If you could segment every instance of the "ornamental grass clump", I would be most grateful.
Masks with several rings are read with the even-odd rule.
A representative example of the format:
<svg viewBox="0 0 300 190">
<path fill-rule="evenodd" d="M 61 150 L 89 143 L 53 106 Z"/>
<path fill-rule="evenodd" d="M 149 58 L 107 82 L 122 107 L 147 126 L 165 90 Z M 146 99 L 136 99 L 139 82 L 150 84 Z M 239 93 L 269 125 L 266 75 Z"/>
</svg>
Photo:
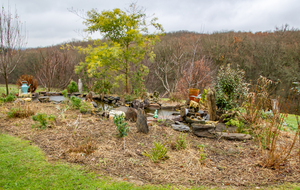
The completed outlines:
<svg viewBox="0 0 300 190">
<path fill-rule="evenodd" d="M 159 161 L 168 159 L 169 158 L 168 154 L 167 156 L 168 148 L 165 144 L 158 142 L 154 141 L 154 148 L 151 149 L 150 153 L 149 153 L 146 151 L 145 151 L 141 154 L 148 157 L 155 163 L 158 163 Z"/>
</svg>

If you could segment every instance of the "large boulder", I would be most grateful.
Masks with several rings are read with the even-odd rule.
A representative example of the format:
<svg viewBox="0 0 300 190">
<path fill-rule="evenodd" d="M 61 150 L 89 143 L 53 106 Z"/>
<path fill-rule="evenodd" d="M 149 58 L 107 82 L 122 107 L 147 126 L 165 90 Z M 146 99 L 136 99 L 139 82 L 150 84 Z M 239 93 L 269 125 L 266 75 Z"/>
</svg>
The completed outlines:
<svg viewBox="0 0 300 190">
<path fill-rule="evenodd" d="M 137 120 L 136 124 L 138 131 L 146 134 L 149 132 L 149 128 L 147 123 L 147 119 L 144 113 L 144 110 L 143 110 L 139 108 L 137 111 Z"/>
<path fill-rule="evenodd" d="M 137 120 L 137 110 L 133 108 L 130 107 L 130 109 L 129 107 L 125 114 L 125 118 L 126 120 L 130 120 L 134 122 L 138 121 Z"/>
</svg>

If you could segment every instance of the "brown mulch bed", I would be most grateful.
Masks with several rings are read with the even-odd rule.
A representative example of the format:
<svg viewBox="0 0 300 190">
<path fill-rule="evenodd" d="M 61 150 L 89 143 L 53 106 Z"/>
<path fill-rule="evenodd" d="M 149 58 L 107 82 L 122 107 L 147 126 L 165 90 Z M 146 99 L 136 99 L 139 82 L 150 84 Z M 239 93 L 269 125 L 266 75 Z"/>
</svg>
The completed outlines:
<svg viewBox="0 0 300 190">
<path fill-rule="evenodd" d="M 64 160 L 71 163 L 76 163 L 87 167 L 98 173 L 116 178 L 141 184 L 149 183 L 154 184 L 168 184 L 189 186 L 194 185 L 223 186 L 236 186 L 240 187 L 259 186 L 265 186 L 273 184 L 280 184 L 284 182 L 300 182 L 300 167 L 298 156 L 294 156 L 279 169 L 274 169 L 262 168 L 258 164 L 261 159 L 261 154 L 258 148 L 258 143 L 253 140 L 244 142 L 199 138 L 189 132 L 186 137 L 188 144 L 187 148 L 183 150 L 172 149 L 171 145 L 179 137 L 180 133 L 168 127 L 155 124 L 151 126 L 149 134 L 138 133 L 135 124 L 129 122 L 130 128 L 127 138 L 118 138 L 116 128 L 112 121 L 95 115 L 83 115 L 77 110 L 67 110 L 64 119 L 56 107 L 62 107 L 63 105 L 57 105 L 50 103 L 29 103 L 31 108 L 41 113 L 53 114 L 57 116 L 57 121 L 55 125 L 43 130 L 31 127 L 34 122 L 31 118 L 8 118 L 6 114 L 14 104 L 4 104 L 1 106 L 0 121 L 0 132 L 5 133 L 29 140 L 41 148 L 46 154 L 49 161 Z M 149 152 L 153 145 L 154 140 L 166 144 L 169 148 L 168 155 L 170 158 L 159 163 L 153 163 L 149 158 L 142 155 L 143 150 Z M 200 161 L 200 148 L 196 145 L 205 145 L 204 152 L 207 158 L 203 161 Z M 283 142 L 292 140 L 292 134 L 287 133 Z M 299 142 L 296 142 L 296 148 L 299 149 Z"/>
</svg>

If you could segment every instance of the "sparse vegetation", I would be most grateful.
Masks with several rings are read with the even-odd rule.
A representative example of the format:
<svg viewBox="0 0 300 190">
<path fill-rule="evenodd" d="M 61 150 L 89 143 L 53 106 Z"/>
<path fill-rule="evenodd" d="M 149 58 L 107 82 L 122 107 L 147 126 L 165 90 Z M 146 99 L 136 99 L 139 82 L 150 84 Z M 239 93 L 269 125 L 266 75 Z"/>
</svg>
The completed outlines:
<svg viewBox="0 0 300 190">
<path fill-rule="evenodd" d="M 30 107 L 31 106 L 27 104 L 23 105 L 19 104 L 17 105 L 19 106 L 11 108 L 10 111 L 7 112 L 8 117 L 13 118 L 24 118 L 29 117 L 35 114 L 35 111 Z"/>
</svg>

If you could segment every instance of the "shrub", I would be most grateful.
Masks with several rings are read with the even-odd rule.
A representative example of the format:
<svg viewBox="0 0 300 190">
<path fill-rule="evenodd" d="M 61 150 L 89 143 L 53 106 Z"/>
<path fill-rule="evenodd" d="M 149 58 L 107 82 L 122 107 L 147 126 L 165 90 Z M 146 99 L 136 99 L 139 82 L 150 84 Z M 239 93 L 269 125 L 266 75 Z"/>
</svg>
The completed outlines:
<svg viewBox="0 0 300 190">
<path fill-rule="evenodd" d="M 229 110 L 233 108 L 238 106 L 238 100 L 241 99 L 247 95 L 248 89 L 248 85 L 245 81 L 245 72 L 237 67 L 237 69 L 232 69 L 229 63 L 226 67 L 222 66 L 219 69 L 215 85 L 216 95 L 216 103 L 219 109 Z"/>
<path fill-rule="evenodd" d="M 22 87 L 22 81 L 27 81 L 30 86 L 28 90 L 28 92 L 32 92 L 31 93 L 35 92 L 38 87 L 38 83 L 36 79 L 33 78 L 33 76 L 24 74 L 25 75 L 20 76 L 18 80 L 17 81 L 16 85 L 20 87 L 21 85 Z"/>
<path fill-rule="evenodd" d="M 71 107 L 75 109 L 79 109 L 81 105 L 82 101 L 81 99 L 75 96 L 72 96 L 70 97 Z"/>
<path fill-rule="evenodd" d="M 53 124 L 56 118 L 54 115 L 50 115 L 48 116 L 47 114 L 43 113 L 39 113 L 33 116 L 32 117 L 33 120 L 39 123 L 36 124 L 32 126 L 35 127 L 36 127 L 40 129 L 44 129 L 47 128 L 49 123 L 52 124 Z"/>
<path fill-rule="evenodd" d="M 117 131 L 119 132 L 118 136 L 120 137 L 124 137 L 127 136 L 127 132 L 131 129 L 127 126 L 128 124 L 129 123 L 125 122 L 125 117 L 122 113 L 121 115 L 115 115 L 113 119 L 114 121 L 114 123 L 117 127 Z"/>
<path fill-rule="evenodd" d="M 164 145 L 166 144 L 164 144 L 157 142 L 154 141 L 154 145 L 155 147 L 151 149 L 150 153 L 149 153 L 146 151 L 145 151 L 141 154 L 148 157 L 155 163 L 156 163 L 160 161 L 160 160 L 164 160 L 169 158 L 170 157 L 166 155 L 168 151 L 168 148 Z"/>
<path fill-rule="evenodd" d="M 72 80 L 68 86 L 67 85 L 67 89 L 69 93 L 78 92 L 78 87 L 76 82 Z"/>
<path fill-rule="evenodd" d="M 65 88 L 61 93 L 63 94 L 64 98 L 67 98 L 68 92 L 67 88 L 66 90 Z"/>
<path fill-rule="evenodd" d="M 8 117 L 13 118 L 25 118 L 31 116 L 35 114 L 35 111 L 31 110 L 30 106 L 28 105 L 26 105 L 23 107 L 22 108 L 20 104 L 19 106 L 15 108 L 10 108 L 12 109 L 8 112 L 7 113 Z"/>
<path fill-rule="evenodd" d="M 91 102 L 85 101 L 83 101 L 80 106 L 79 110 L 81 111 L 79 112 L 85 113 L 93 111 L 94 109 L 93 104 L 92 106 Z"/>
</svg>

